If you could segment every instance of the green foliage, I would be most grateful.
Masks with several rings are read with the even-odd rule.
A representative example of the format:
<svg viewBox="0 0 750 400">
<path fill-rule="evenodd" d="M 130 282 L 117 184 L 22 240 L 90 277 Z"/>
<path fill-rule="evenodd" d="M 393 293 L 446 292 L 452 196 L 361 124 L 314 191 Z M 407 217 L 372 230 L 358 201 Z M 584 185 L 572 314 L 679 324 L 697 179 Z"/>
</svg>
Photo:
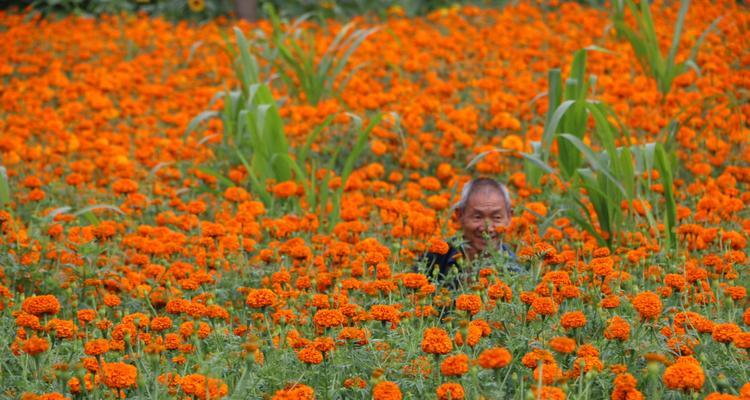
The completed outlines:
<svg viewBox="0 0 750 400">
<path fill-rule="evenodd" d="M 440 0 L 387 0 L 379 1 L 357 0 L 332 0 L 326 1 L 304 0 L 270 0 L 262 3 L 273 5 L 283 16 L 295 16 L 309 14 L 321 19 L 330 18 L 350 18 L 356 15 L 373 13 L 381 16 L 385 15 L 388 9 L 400 8 L 406 16 L 412 16 L 421 15 L 452 4 L 471 3 L 490 5 L 493 1 L 462 1 Z"/>
<path fill-rule="evenodd" d="M 282 79 L 291 93 L 303 92 L 307 101 L 311 104 L 316 104 L 324 98 L 335 96 L 342 90 L 357 68 L 344 79 L 338 80 L 351 56 L 367 37 L 374 32 L 377 28 L 353 30 L 353 23 L 346 24 L 334 38 L 322 56 L 318 59 L 313 41 L 315 35 L 299 27 L 302 18 L 290 26 L 290 32 L 285 31 L 280 20 L 273 7 L 267 4 L 265 9 L 270 18 L 273 27 L 272 42 L 277 52 L 277 57 L 273 58 L 276 68 Z M 339 82 L 336 88 L 334 82 Z"/>
<path fill-rule="evenodd" d="M 654 200 L 650 184 L 639 184 L 642 175 L 656 169 L 660 174 L 664 188 L 665 211 L 664 216 L 667 233 L 666 241 L 669 247 L 675 246 L 676 207 L 672 190 L 674 163 L 661 144 L 629 145 L 617 146 L 617 136 L 629 143 L 627 131 L 619 131 L 612 121 L 618 121 L 616 114 L 604 103 L 586 98 L 589 87 L 595 82 L 595 77 L 591 76 L 588 84 L 585 79 L 586 50 L 580 50 L 574 55 L 570 75 L 563 88 L 560 70 L 555 68 L 549 72 L 549 85 L 548 94 L 549 108 L 541 142 L 532 143 L 534 153 L 525 155 L 525 167 L 530 183 L 537 185 L 543 173 L 555 174 L 571 187 L 566 191 L 567 202 L 564 207 L 564 214 L 595 237 L 602 245 L 613 246 L 617 243 L 615 234 L 624 230 L 629 218 L 622 208 L 623 201 L 632 209 L 634 201 L 641 201 L 643 195 Z M 594 128 L 589 137 L 597 140 L 603 150 L 597 152 L 584 142 L 589 118 L 593 119 Z M 550 166 L 551 156 L 551 145 L 554 140 L 558 146 L 557 161 L 559 171 Z M 589 212 L 589 207 L 585 200 L 589 202 L 594 211 L 596 219 Z M 653 219 L 649 210 L 648 219 L 654 225 Z"/>
<path fill-rule="evenodd" d="M 230 13 L 234 8 L 234 0 L 43 0 L 23 1 L 11 0 L 2 5 L 6 7 L 14 6 L 21 7 L 30 6 L 44 16 L 62 14 L 93 15 L 143 12 L 153 15 L 158 15 L 173 20 L 179 20 L 183 19 L 199 21 L 205 20 Z"/>
<path fill-rule="evenodd" d="M 250 53 L 250 44 L 241 30 L 235 26 L 236 45 L 232 44 L 225 35 L 226 50 L 233 60 L 233 69 L 240 83 L 239 90 L 224 90 L 216 94 L 209 107 L 219 99 L 224 99 L 221 111 L 207 110 L 194 117 L 187 127 L 184 136 L 185 140 L 202 122 L 212 118 L 220 118 L 223 126 L 222 144 L 218 150 L 217 164 L 221 165 L 242 163 L 249 174 L 250 190 L 259 196 L 267 206 L 273 209 L 275 202 L 265 185 L 268 181 L 279 182 L 294 180 L 304 189 L 306 202 L 311 212 L 316 212 L 330 230 L 339 220 L 340 204 L 343 194 L 344 186 L 356 163 L 365 150 L 371 132 L 383 117 L 379 113 L 372 118 L 366 126 L 358 115 L 350 114 L 354 127 L 353 135 L 355 139 L 354 145 L 345 160 L 340 174 L 341 184 L 331 197 L 327 189 L 331 176 L 327 173 L 321 183 L 315 180 L 320 167 L 314 159 L 309 162 L 311 147 L 322 131 L 330 126 L 333 120 L 332 115 L 309 134 L 304 145 L 294 149 L 288 144 L 278 106 L 268 85 L 260 81 L 257 59 Z M 323 157 L 328 160 L 325 168 L 327 172 L 335 171 L 344 146 L 350 143 L 344 142 Z M 226 186 L 234 186 L 216 167 L 204 166 L 200 170 L 215 177 Z M 327 212 L 329 199 L 332 205 L 332 212 Z M 298 201 L 296 207 L 301 207 Z"/>
<path fill-rule="evenodd" d="M 23 8 L 29 6 L 44 16 L 59 14 L 98 15 L 105 13 L 112 14 L 142 12 L 175 20 L 189 20 L 202 21 L 219 16 L 232 14 L 235 8 L 235 0 L 32 0 L 8 0 L 0 3 L 0 8 L 13 7 Z M 500 0 L 387 0 L 383 1 L 345 0 L 314 1 L 310 0 L 274 0 L 268 1 L 258 0 L 259 6 L 271 5 L 285 17 L 294 17 L 302 15 L 310 15 L 322 21 L 328 18 L 346 19 L 357 15 L 370 14 L 385 17 L 389 10 L 398 10 L 408 17 L 422 15 L 453 4 L 474 4 L 486 6 L 498 6 L 505 2 Z"/>
<path fill-rule="evenodd" d="M 644 70 L 655 79 L 660 92 L 664 97 L 668 94 L 675 78 L 686 72 L 688 68 L 692 68 L 700 74 L 700 70 L 695 61 L 700 47 L 708 34 L 719 22 L 718 18 L 703 32 L 692 48 L 687 60 L 677 63 L 676 58 L 679 46 L 680 38 L 689 6 L 690 0 L 681 0 L 679 12 L 675 26 L 671 44 L 668 54 L 664 56 L 660 48 L 658 36 L 656 32 L 651 13 L 649 1 L 641 1 L 639 7 L 631 0 L 619 0 L 613 3 L 615 8 L 613 20 L 619 35 L 623 36 L 631 45 L 640 64 Z M 625 21 L 625 3 L 635 19 L 637 30 L 632 29 Z"/>
</svg>

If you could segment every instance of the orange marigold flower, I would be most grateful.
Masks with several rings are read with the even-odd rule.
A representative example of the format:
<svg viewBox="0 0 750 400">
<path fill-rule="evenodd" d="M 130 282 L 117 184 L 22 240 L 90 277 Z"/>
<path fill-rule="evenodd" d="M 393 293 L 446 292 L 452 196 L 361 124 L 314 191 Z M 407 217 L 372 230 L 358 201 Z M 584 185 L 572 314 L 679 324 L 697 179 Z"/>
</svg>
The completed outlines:
<svg viewBox="0 0 750 400">
<path fill-rule="evenodd" d="M 662 303 L 658 295 L 649 291 L 638 293 L 632 301 L 633 306 L 643 319 L 655 319 L 661 314 L 662 308 Z"/>
<path fill-rule="evenodd" d="M 534 400 L 564 400 L 566 397 L 565 392 L 561 389 L 556 387 L 548 386 L 542 386 L 540 391 L 536 386 L 532 386 L 532 390 L 534 394 Z"/>
<path fill-rule="evenodd" d="M 684 276 L 679 274 L 670 274 L 672 273 L 664 275 L 664 284 L 673 288 L 678 291 L 684 290 L 686 284 L 686 280 Z"/>
<path fill-rule="evenodd" d="M 750 332 L 742 332 L 734 335 L 733 339 L 733 343 L 737 348 L 746 349 L 750 349 Z"/>
<path fill-rule="evenodd" d="M 308 345 L 297 353 L 298 359 L 303 362 L 309 364 L 320 364 L 323 360 L 323 356 L 322 352 L 317 349 L 314 345 Z"/>
<path fill-rule="evenodd" d="M 635 389 L 637 384 L 637 380 L 629 373 L 622 373 L 617 376 L 614 381 L 614 385 L 620 388 L 627 389 Z"/>
<path fill-rule="evenodd" d="M 746 382 L 740 389 L 739 393 L 742 400 L 745 400 L 750 399 L 750 382 Z"/>
<path fill-rule="evenodd" d="M 56 297 L 52 295 L 43 295 L 39 296 L 32 296 L 25 299 L 22 304 L 22 310 L 27 313 L 32 315 L 55 314 L 60 311 L 60 304 Z"/>
<path fill-rule="evenodd" d="M 447 354 L 452 350 L 453 344 L 450 337 L 446 331 L 440 328 L 434 327 L 425 329 L 421 345 L 422 351 L 431 354 Z"/>
<path fill-rule="evenodd" d="M 744 299 L 747 295 L 747 289 L 742 286 L 731 286 L 724 289 L 725 294 L 731 298 L 736 301 L 740 301 Z"/>
<path fill-rule="evenodd" d="M 533 371 L 533 376 L 535 382 L 541 380 L 543 384 L 547 385 L 551 384 L 562 377 L 562 371 L 556 363 L 552 362 L 553 363 L 544 363 L 536 367 Z"/>
<path fill-rule="evenodd" d="M 368 338 L 369 333 L 365 330 L 360 328 L 350 327 L 344 327 L 340 332 L 338 336 L 338 340 L 356 340 L 355 343 L 361 345 L 367 344 Z"/>
<path fill-rule="evenodd" d="M 505 282 L 499 281 L 491 285 L 488 289 L 488 297 L 493 300 L 500 300 L 508 302 L 512 299 L 513 293 L 511 288 Z"/>
<path fill-rule="evenodd" d="M 157 332 L 160 332 L 171 328 L 173 324 L 171 318 L 164 316 L 158 316 L 160 317 L 155 317 L 151 320 L 150 325 L 150 329 Z"/>
<path fill-rule="evenodd" d="M 294 385 L 281 390 L 277 391 L 272 398 L 272 400 L 315 400 L 315 394 L 314 389 L 306 385 L 302 384 L 294 384 Z"/>
<path fill-rule="evenodd" d="M 583 344 L 578 348 L 577 355 L 580 357 L 599 357 L 599 352 L 597 348 L 591 344 Z"/>
<path fill-rule="evenodd" d="M 35 315 L 29 314 L 25 312 L 21 312 L 16 315 L 15 320 L 16 326 L 21 327 L 30 328 L 36 330 L 42 330 L 44 329 L 41 325 L 39 317 Z"/>
<path fill-rule="evenodd" d="M 112 294 L 108 294 L 104 296 L 103 301 L 106 306 L 111 307 L 115 307 L 120 305 L 121 304 L 121 300 L 119 296 Z"/>
<path fill-rule="evenodd" d="M 705 397 L 704 400 L 744 400 L 744 398 L 742 398 L 729 394 L 722 393 L 718 392 L 712 392 Z"/>
<path fill-rule="evenodd" d="M 565 354 L 568 353 L 572 353 L 574 350 L 575 352 L 576 342 L 574 339 L 562 336 L 564 337 L 556 337 L 550 340 L 550 347 L 557 352 Z"/>
<path fill-rule="evenodd" d="M 602 308 L 611 309 L 618 307 L 620 304 L 620 299 L 619 297 L 614 295 L 610 295 L 601 300 L 599 304 Z"/>
<path fill-rule="evenodd" d="M 80 380 L 76 377 L 71 377 L 67 382 L 68 387 L 71 393 L 74 394 L 79 394 L 81 391 L 81 384 Z"/>
<path fill-rule="evenodd" d="M 441 184 L 439 180 L 437 178 L 428 176 L 429 177 L 424 177 L 420 178 L 418 183 L 423 189 L 431 191 L 436 191 L 440 189 L 441 188 Z"/>
<path fill-rule="evenodd" d="M 132 193 L 137 191 L 139 186 L 137 182 L 130 179 L 119 179 L 112 184 L 112 187 L 115 193 L 122 194 L 127 194 Z"/>
<path fill-rule="evenodd" d="M 246 201 L 250 199 L 250 195 L 244 188 L 238 187 L 230 187 L 225 190 L 224 194 L 224 198 L 228 200 L 236 203 L 240 203 Z"/>
<path fill-rule="evenodd" d="M 179 381 L 180 388 L 187 394 L 201 400 L 208 399 L 219 399 L 225 397 L 228 393 L 228 386 L 223 380 L 214 378 L 209 378 L 203 375 L 197 374 L 192 374 L 181 377 Z"/>
<path fill-rule="evenodd" d="M 481 367 L 487 369 L 495 369 L 502 368 L 510 364 L 512 357 L 511 353 L 505 348 L 499 347 L 483 350 L 478 357 L 478 362 Z"/>
<path fill-rule="evenodd" d="M 296 194 L 298 188 L 296 182 L 289 180 L 290 181 L 285 181 L 277 184 L 273 186 L 272 191 L 275 197 L 282 198 L 288 198 Z"/>
<path fill-rule="evenodd" d="M 102 379 L 105 385 L 114 389 L 125 389 L 135 385 L 137 376 L 137 370 L 135 366 L 121 362 L 117 362 L 113 363 L 104 363 L 102 366 Z"/>
<path fill-rule="evenodd" d="M 447 254 L 450 248 L 447 242 L 437 237 L 433 237 L 429 242 L 429 251 L 433 253 L 443 255 Z"/>
<path fill-rule="evenodd" d="M 246 298 L 246 304 L 251 307 L 256 308 L 263 308 L 274 305 L 276 302 L 277 297 L 275 293 L 268 289 L 251 289 Z"/>
<path fill-rule="evenodd" d="M 321 309 L 316 312 L 313 318 L 313 321 L 316 326 L 324 328 L 330 328 L 343 325 L 345 321 L 345 316 L 339 310 Z"/>
<path fill-rule="evenodd" d="M 39 395 L 34 397 L 33 400 L 70 400 L 70 398 L 66 397 L 58 392 L 51 392 L 53 393 L 48 393 Z"/>
<path fill-rule="evenodd" d="M 50 345 L 48 341 L 44 338 L 40 338 L 35 335 L 25 341 L 22 347 L 23 352 L 33 356 L 44 352 L 48 350 Z"/>
<path fill-rule="evenodd" d="M 573 367 L 569 373 L 573 376 L 578 377 L 582 372 L 588 372 L 593 370 L 600 371 L 604 368 L 604 366 L 600 359 L 596 356 L 586 355 L 588 356 L 580 356 L 574 360 Z"/>
<path fill-rule="evenodd" d="M 466 354 L 460 354 L 452 356 L 447 357 L 441 362 L 440 369 L 441 373 L 445 376 L 459 376 L 464 374 L 468 372 L 468 363 L 469 359 Z"/>
<path fill-rule="evenodd" d="M 400 389 L 396 383 L 389 381 L 382 381 L 373 386 L 373 400 L 401 400 L 403 397 L 402 393 Z"/>
<path fill-rule="evenodd" d="M 541 349 L 534 349 L 523 356 L 521 360 L 522 364 L 529 368 L 533 369 L 537 367 L 539 360 L 546 364 L 550 364 L 555 363 L 555 359 L 551 352 Z"/>
<path fill-rule="evenodd" d="M 686 391 L 695 390 L 697 391 L 701 389 L 705 380 L 705 374 L 699 363 L 688 360 L 680 360 L 685 358 L 681 357 L 678 361 L 666 368 L 662 378 L 665 385 L 670 389 Z"/>
<path fill-rule="evenodd" d="M 531 304 L 531 309 L 536 313 L 540 315 L 547 316 L 555 314 L 557 312 L 558 306 L 555 302 L 551 297 L 536 297 Z"/>
<path fill-rule="evenodd" d="M 481 297 L 477 295 L 471 294 L 462 294 L 457 297 L 456 302 L 456 309 L 466 311 L 472 315 L 476 314 L 480 311 L 482 306 Z"/>
<path fill-rule="evenodd" d="M 561 322 L 562 326 L 566 329 L 573 329 L 583 327 L 586 323 L 586 317 L 584 313 L 580 311 L 575 311 L 571 312 L 568 312 L 562 315 Z"/>
<path fill-rule="evenodd" d="M 94 339 L 85 343 L 84 348 L 84 353 L 88 355 L 94 356 L 98 356 L 105 353 L 109 350 L 109 341 L 106 339 Z"/>
<path fill-rule="evenodd" d="M 618 316 L 615 316 L 608 321 L 608 325 L 605 329 L 604 333 L 604 337 L 609 340 L 617 340 L 624 341 L 628 339 L 630 334 L 630 326 L 628 322 L 624 319 Z"/>
<path fill-rule="evenodd" d="M 370 311 L 370 316 L 375 320 L 379 321 L 398 322 L 399 318 L 399 312 L 394 306 L 388 305 L 376 305 L 371 306 Z"/>
<path fill-rule="evenodd" d="M 418 273 L 406 273 L 401 278 L 403 283 L 405 287 L 412 289 L 418 289 L 430 283 L 427 278 L 424 274 Z"/>
<path fill-rule="evenodd" d="M 60 339 L 68 339 L 72 338 L 77 331 L 77 328 L 73 321 L 69 320 L 51 319 L 47 325 L 47 329 L 53 330 L 55 332 L 55 336 Z"/>
<path fill-rule="evenodd" d="M 733 337 L 737 334 L 742 332 L 741 328 L 735 324 L 731 323 L 722 323 L 714 325 L 712 332 L 712 338 L 717 341 L 723 343 L 728 343 L 733 341 Z"/>
<path fill-rule="evenodd" d="M 465 398 L 465 393 L 462 385 L 458 383 L 448 382 L 443 384 L 438 387 L 436 393 L 439 400 L 461 400 Z"/>
</svg>

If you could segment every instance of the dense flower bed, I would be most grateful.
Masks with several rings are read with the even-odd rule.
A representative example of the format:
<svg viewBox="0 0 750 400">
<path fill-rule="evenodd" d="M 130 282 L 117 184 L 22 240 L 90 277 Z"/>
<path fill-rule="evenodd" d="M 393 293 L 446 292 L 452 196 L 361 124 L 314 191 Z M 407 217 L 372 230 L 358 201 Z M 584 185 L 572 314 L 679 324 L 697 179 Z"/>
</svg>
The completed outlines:
<svg viewBox="0 0 750 400">
<path fill-rule="evenodd" d="M 750 231 L 750 136 L 748 132 L 750 75 L 750 10 L 733 2 L 693 2 L 687 17 L 680 57 L 716 17 L 724 15 L 697 56 L 700 74 L 692 70 L 676 79 L 672 92 L 663 98 L 635 60 L 630 46 L 616 37 L 605 12 L 571 3 L 538 6 L 522 2 L 496 11 L 467 7 L 441 10 L 416 20 L 390 16 L 353 54 L 350 66 L 362 65 L 339 97 L 311 106 L 275 86 L 290 141 L 297 146 L 329 115 L 337 116 L 313 147 L 318 157 L 348 139 L 336 135 L 352 122 L 346 111 L 368 116 L 379 110 L 390 114 L 373 132 L 368 150 L 347 182 L 331 179 L 331 188 L 345 185 L 340 222 L 327 233 L 316 214 L 305 212 L 301 188 L 290 182 L 271 184 L 274 206 L 265 205 L 248 190 L 246 169 L 232 164 L 223 181 L 200 168 L 216 162 L 213 146 L 221 141 L 221 124 L 212 120 L 183 138 L 187 125 L 233 77 L 220 33 L 232 26 L 222 20 L 198 27 L 133 16 L 29 21 L 22 15 L 0 14 L 0 149 L 9 180 L 9 201 L 0 212 L 0 346 L 0 393 L 10 398 L 271 398 L 275 399 L 528 398 L 750 398 L 750 316 L 747 242 Z M 681 122 L 674 139 L 682 170 L 676 177 L 678 252 L 664 248 L 660 222 L 650 224 L 645 215 L 660 208 L 656 197 L 633 204 L 631 225 L 611 250 L 556 212 L 564 184 L 548 175 L 538 187 L 527 183 L 521 155 L 542 135 L 548 103 L 536 97 L 547 89 L 546 71 L 558 67 L 567 72 L 572 53 L 593 44 L 612 52 L 589 51 L 588 72 L 597 75 L 595 97 L 611 105 L 636 142 L 665 141 L 670 120 Z M 457 186 L 476 174 L 497 176 L 511 187 L 515 214 L 504 236 L 529 272 L 520 276 L 485 267 L 473 286 L 450 293 L 411 268 L 425 250 L 442 250 L 457 227 L 449 212 Z M 666 49 L 677 6 L 653 7 Z M 323 51 L 341 25 L 316 28 L 316 46 Z M 467 161 L 497 147 L 508 151 L 489 153 L 467 171 Z M 266 22 L 240 25 L 245 31 L 271 29 Z M 663 191 L 655 179 L 651 191 Z"/>
</svg>

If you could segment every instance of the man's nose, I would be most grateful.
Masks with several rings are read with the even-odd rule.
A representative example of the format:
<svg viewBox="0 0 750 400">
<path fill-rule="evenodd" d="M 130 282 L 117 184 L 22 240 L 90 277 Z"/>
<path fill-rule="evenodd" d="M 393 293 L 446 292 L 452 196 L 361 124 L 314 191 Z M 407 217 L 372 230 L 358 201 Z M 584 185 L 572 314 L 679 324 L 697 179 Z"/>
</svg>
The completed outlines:
<svg viewBox="0 0 750 400">
<path fill-rule="evenodd" d="M 495 228 L 495 224 L 494 220 L 490 218 L 485 218 L 487 219 L 484 219 L 482 224 L 481 227 L 484 230 L 492 230 Z"/>
</svg>

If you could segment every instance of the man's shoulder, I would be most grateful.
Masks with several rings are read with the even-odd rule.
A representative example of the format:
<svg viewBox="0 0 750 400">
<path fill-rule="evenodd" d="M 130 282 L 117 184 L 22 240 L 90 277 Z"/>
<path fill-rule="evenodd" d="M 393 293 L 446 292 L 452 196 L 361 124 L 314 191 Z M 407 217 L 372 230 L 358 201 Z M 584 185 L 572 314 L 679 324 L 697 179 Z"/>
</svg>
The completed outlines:
<svg viewBox="0 0 750 400">
<path fill-rule="evenodd" d="M 460 246 L 453 243 L 449 241 L 445 242 L 449 245 L 445 252 L 426 251 L 422 257 L 428 260 L 441 263 L 448 262 L 454 260 L 459 257 L 462 252 Z"/>
</svg>

